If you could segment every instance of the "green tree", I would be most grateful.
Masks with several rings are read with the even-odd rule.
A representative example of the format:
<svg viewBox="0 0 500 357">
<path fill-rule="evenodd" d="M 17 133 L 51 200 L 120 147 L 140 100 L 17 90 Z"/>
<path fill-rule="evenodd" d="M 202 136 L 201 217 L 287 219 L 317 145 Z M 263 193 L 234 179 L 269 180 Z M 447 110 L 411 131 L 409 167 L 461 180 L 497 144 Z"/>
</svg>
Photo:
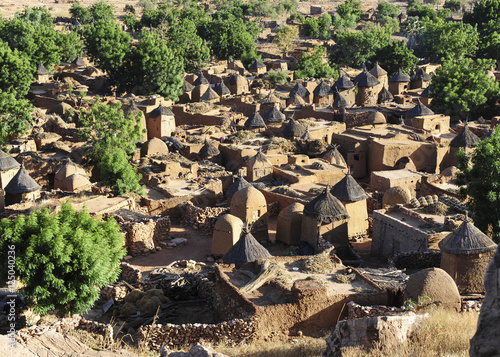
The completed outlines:
<svg viewBox="0 0 500 357">
<path fill-rule="evenodd" d="M 345 0 L 345 2 L 337 6 L 337 14 L 343 18 L 348 15 L 353 14 L 355 15 L 358 21 L 363 11 L 361 8 L 361 1 L 357 0 Z"/>
<path fill-rule="evenodd" d="M 298 63 L 296 73 L 295 71 L 295 77 L 298 78 L 315 77 L 313 78 L 332 78 L 337 79 L 338 71 L 338 67 L 335 65 L 331 65 L 327 62 L 322 62 L 326 56 L 326 48 L 317 46 L 315 46 L 312 51 L 310 51 L 307 53 L 303 53 L 301 58 Z"/>
<path fill-rule="evenodd" d="M 70 7 L 69 11 L 72 18 L 76 20 L 81 24 L 89 24 L 92 19 L 92 15 L 88 9 L 82 6 L 80 2 L 76 2 Z"/>
<path fill-rule="evenodd" d="M 33 71 L 29 59 L 26 54 L 20 52 L 16 49 L 12 50 L 5 41 L 0 40 L 0 91 L 8 92 L 15 91 L 20 95 L 24 96 L 28 93 L 31 83 L 33 80 Z"/>
<path fill-rule="evenodd" d="M 287 53 L 295 48 L 295 43 L 299 36 L 299 30 L 298 26 L 287 25 L 277 29 L 275 34 L 274 41 L 278 48 L 283 54 L 283 56 L 287 56 Z"/>
<path fill-rule="evenodd" d="M 130 53 L 126 56 L 124 65 L 120 68 L 119 72 L 123 78 L 119 83 L 119 91 L 127 91 L 132 93 L 148 95 L 151 94 L 159 94 L 174 101 L 178 100 L 178 96 L 182 93 L 183 75 L 183 60 L 178 58 L 174 52 L 160 36 L 157 32 L 142 31 L 139 42 L 131 49 Z"/>
<path fill-rule="evenodd" d="M 477 25 L 478 30 L 482 33 L 484 27 L 491 21 L 496 22 L 500 22 L 500 0 L 481 0 L 476 2 L 472 12 L 466 12 L 463 17 L 463 21 L 472 25 Z"/>
<path fill-rule="evenodd" d="M 33 7 L 25 6 L 22 12 L 16 12 L 15 17 L 34 24 L 44 26 L 53 26 L 53 20 L 52 16 L 45 6 L 41 7 Z"/>
<path fill-rule="evenodd" d="M 403 41 L 391 41 L 391 43 L 379 49 L 374 57 L 370 59 L 370 62 L 378 61 L 381 67 L 385 69 L 390 75 L 396 74 L 400 67 L 404 73 L 409 74 L 411 70 L 415 67 L 418 62 L 418 58 L 413 54 L 413 50 L 408 49 Z"/>
<path fill-rule="evenodd" d="M 129 117 L 125 117 L 120 102 L 112 105 L 107 105 L 97 101 L 90 109 L 81 109 L 79 116 L 82 127 L 80 131 L 83 136 L 89 140 L 92 146 L 90 154 L 91 158 L 96 162 L 100 170 L 101 176 L 104 182 L 120 194 L 124 194 L 128 192 L 133 192 L 142 193 L 142 188 L 139 183 L 141 177 L 130 164 L 129 160 L 136 147 L 136 143 L 141 139 L 141 135 L 142 129 L 140 123 L 140 113 L 135 116 L 131 113 Z"/>
<path fill-rule="evenodd" d="M 119 262 L 126 252 L 123 247 L 124 237 L 118 224 L 111 218 L 105 221 L 91 217 L 87 211 L 76 212 L 69 203 L 64 203 L 59 212 L 55 213 L 46 208 L 34 211 L 27 217 L 22 214 L 11 220 L 5 218 L 0 221 L 0 254 L 2 261 L 7 262 L 8 252 L 13 248 L 15 252 L 15 273 L 23 285 L 21 292 L 27 297 L 29 304 L 34 306 L 37 313 L 44 314 L 51 310 L 58 309 L 61 315 L 72 313 L 82 313 L 89 309 L 98 298 L 99 289 L 115 281 L 120 273 Z M 6 284 L 8 267 L 4 263 L 0 270 L 1 283 Z"/>
<path fill-rule="evenodd" d="M 22 135 L 30 128 L 30 124 L 33 122 L 31 114 L 32 112 L 32 106 L 27 99 L 17 99 L 15 92 L 8 93 L 0 90 L 0 145 L 7 144 L 10 135 Z"/>
<path fill-rule="evenodd" d="M 500 127 L 497 127 L 490 138 L 485 139 L 478 143 L 473 153 L 467 154 L 462 150 L 457 154 L 459 172 L 457 175 L 457 184 L 462 185 L 460 193 L 464 199 L 468 199 L 466 205 L 476 227 L 489 235 L 496 243 L 500 243 Z"/>
<path fill-rule="evenodd" d="M 377 9 L 379 16 L 395 16 L 399 14 L 401 9 L 397 6 L 388 2 L 383 1 L 378 4 Z"/>
<path fill-rule="evenodd" d="M 125 13 L 134 14 L 136 13 L 135 7 L 133 5 L 127 4 L 126 4 L 124 8 L 124 11 Z"/>
<path fill-rule="evenodd" d="M 57 38 L 56 43 L 58 47 L 62 62 L 71 62 L 77 58 L 77 56 L 82 54 L 83 50 L 83 40 L 77 32 L 69 32 L 65 33 L 59 32 L 61 33 L 57 33 Z"/>
<path fill-rule="evenodd" d="M 443 8 L 445 8 L 449 9 L 453 12 L 457 12 L 460 11 L 462 3 L 461 4 L 461 0 L 446 0 L 443 6 Z"/>
<path fill-rule="evenodd" d="M 89 11 L 94 20 L 97 21 L 103 20 L 104 21 L 111 21 L 116 19 L 116 17 L 114 13 L 114 6 L 105 1 L 101 0 L 92 4 L 89 9 Z"/>
<path fill-rule="evenodd" d="M 436 72 L 430 88 L 433 94 L 432 106 L 438 109 L 446 110 L 454 114 L 458 114 L 465 117 L 468 113 L 477 111 L 486 107 L 494 105 L 498 99 L 500 94 L 500 84 L 487 75 L 486 71 L 494 65 L 495 61 L 490 59 L 480 59 L 474 60 L 469 58 L 451 59 L 451 58 L 444 61 L 442 65 Z"/>
<path fill-rule="evenodd" d="M 437 15 L 435 10 L 430 6 L 421 5 L 417 3 L 417 4 L 408 7 L 407 12 L 408 17 L 417 17 L 421 19 L 426 18 L 430 19 L 431 20 L 435 19 Z"/>
</svg>

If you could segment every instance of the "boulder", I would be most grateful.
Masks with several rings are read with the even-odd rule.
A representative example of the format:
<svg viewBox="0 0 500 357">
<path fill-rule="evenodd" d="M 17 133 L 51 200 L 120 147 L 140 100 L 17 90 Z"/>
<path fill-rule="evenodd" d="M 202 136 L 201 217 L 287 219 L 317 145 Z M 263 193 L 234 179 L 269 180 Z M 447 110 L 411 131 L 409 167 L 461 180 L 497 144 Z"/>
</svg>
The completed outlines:
<svg viewBox="0 0 500 357">
<path fill-rule="evenodd" d="M 473 357 L 500 356 L 500 244 L 489 264 L 484 278 L 485 294 L 478 321 L 477 330 L 470 342 L 470 348 L 469 355 Z"/>
<path fill-rule="evenodd" d="M 160 350 L 160 357 L 228 357 L 226 354 L 218 353 L 212 349 L 198 344 L 190 349 L 189 352 L 173 352 L 164 346 Z"/>
</svg>

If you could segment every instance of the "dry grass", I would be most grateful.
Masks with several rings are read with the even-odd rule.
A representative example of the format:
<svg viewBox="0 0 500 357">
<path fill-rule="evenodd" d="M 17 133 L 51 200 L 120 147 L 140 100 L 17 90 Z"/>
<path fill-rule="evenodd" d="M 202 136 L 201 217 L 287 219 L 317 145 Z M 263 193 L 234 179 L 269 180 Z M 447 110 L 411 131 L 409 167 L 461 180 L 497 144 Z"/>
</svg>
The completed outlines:
<svg viewBox="0 0 500 357">
<path fill-rule="evenodd" d="M 320 357 L 325 349 L 326 345 L 324 338 L 314 338 L 304 337 L 302 338 L 298 338 L 294 341 L 274 341 L 266 342 L 262 341 L 244 342 L 234 346 L 228 346 L 220 345 L 215 348 L 217 352 L 226 354 L 231 357 L 243 356 L 248 357 Z"/>
<path fill-rule="evenodd" d="M 319 255 L 314 255 L 307 258 L 302 261 L 302 271 L 306 273 L 315 274 L 327 274 L 331 272 L 335 268 L 335 264 L 327 255 L 321 254 L 317 254 Z"/>
<path fill-rule="evenodd" d="M 377 346 L 368 352 L 362 348 L 347 348 L 343 349 L 343 357 L 412 357 L 416 356 L 437 357 L 446 356 L 461 357 L 465 357 L 469 355 L 469 342 L 476 330 L 477 321 L 479 313 L 474 312 L 462 313 L 450 312 L 439 309 L 431 312 L 429 317 L 422 327 L 417 330 L 413 338 L 405 343 L 400 345 L 395 349 L 390 349 L 383 346 Z"/>
</svg>

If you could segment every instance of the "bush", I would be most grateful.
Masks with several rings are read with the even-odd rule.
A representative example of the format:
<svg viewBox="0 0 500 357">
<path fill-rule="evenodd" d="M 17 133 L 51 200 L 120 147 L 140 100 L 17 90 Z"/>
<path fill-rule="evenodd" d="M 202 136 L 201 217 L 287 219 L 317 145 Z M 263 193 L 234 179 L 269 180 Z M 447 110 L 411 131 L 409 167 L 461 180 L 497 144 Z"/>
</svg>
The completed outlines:
<svg viewBox="0 0 500 357">
<path fill-rule="evenodd" d="M 120 273 L 119 262 L 126 252 L 123 247 L 124 238 L 117 223 L 111 218 L 106 221 L 92 218 L 87 211 L 76 212 L 67 201 L 57 214 L 46 208 L 34 211 L 27 217 L 20 215 L 13 220 L 3 219 L 0 223 L 0 255 L 3 262 L 7 262 L 8 251 L 15 251 L 15 273 L 23 285 L 21 291 L 27 298 L 29 305 L 33 305 L 37 313 L 44 314 L 51 310 L 58 309 L 61 315 L 69 313 L 81 313 L 89 309 L 99 296 L 99 289 L 115 281 Z M 0 281 L 4 284 L 8 277 L 8 264 L 2 264 L 0 268 Z"/>
<path fill-rule="evenodd" d="M 289 71 L 285 70 L 270 70 L 268 73 L 268 80 L 269 80 L 274 83 L 284 83 L 288 81 L 289 79 Z"/>
</svg>

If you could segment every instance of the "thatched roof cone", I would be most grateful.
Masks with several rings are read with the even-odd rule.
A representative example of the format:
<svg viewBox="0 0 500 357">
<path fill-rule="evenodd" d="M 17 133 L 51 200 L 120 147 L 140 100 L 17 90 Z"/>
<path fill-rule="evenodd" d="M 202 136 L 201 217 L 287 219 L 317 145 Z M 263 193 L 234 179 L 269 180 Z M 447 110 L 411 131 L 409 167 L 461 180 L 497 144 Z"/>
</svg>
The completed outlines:
<svg viewBox="0 0 500 357">
<path fill-rule="evenodd" d="M 215 88 L 216 93 L 222 96 L 223 95 L 227 95 L 231 94 L 231 93 L 229 89 L 225 84 L 224 81 L 221 81 Z"/>
<path fill-rule="evenodd" d="M 220 97 L 218 93 L 213 89 L 210 87 L 207 88 L 207 89 L 200 98 L 200 100 L 205 101 L 209 101 L 217 99 L 220 99 Z"/>
<path fill-rule="evenodd" d="M 346 107 L 350 104 L 348 102 L 343 95 L 339 92 L 338 91 L 335 95 L 335 97 L 332 107 L 336 107 L 338 108 L 342 107 Z"/>
<path fill-rule="evenodd" d="M 202 84 L 206 85 L 210 84 L 208 80 L 204 77 L 203 73 L 200 71 L 197 78 L 193 83 L 194 86 L 197 86 Z"/>
<path fill-rule="evenodd" d="M 247 187 L 251 186 L 251 184 L 242 177 L 241 176 L 237 178 L 237 179 L 229 188 L 226 193 L 226 197 L 231 198 L 232 198 L 235 193 Z"/>
<path fill-rule="evenodd" d="M 264 120 L 260 114 L 256 111 L 249 119 L 245 121 L 244 126 L 250 128 L 265 128 L 266 126 Z"/>
<path fill-rule="evenodd" d="M 368 197 L 363 189 L 356 181 L 348 171 L 347 175 L 332 188 L 331 193 L 338 199 L 343 202 L 349 201 L 354 202 L 360 201 L 368 198 Z"/>
<path fill-rule="evenodd" d="M 347 167 L 345 160 L 338 150 L 336 145 L 335 145 L 324 154 L 322 158 L 332 164 L 334 164 L 338 165 L 342 167 Z"/>
<path fill-rule="evenodd" d="M 244 229 L 237 243 L 233 246 L 230 249 L 223 257 L 224 262 L 230 264 L 234 264 L 237 268 L 241 267 L 244 263 L 252 262 L 258 259 L 265 258 L 269 258 L 273 256 L 252 236 L 248 229 Z"/>
<path fill-rule="evenodd" d="M 40 75 L 45 75 L 49 74 L 49 73 L 45 67 L 44 66 L 42 62 L 40 62 L 37 67 L 37 74 Z"/>
<path fill-rule="evenodd" d="M 5 171 L 13 169 L 20 167 L 20 164 L 12 157 L 1 150 L 0 151 L 0 171 Z"/>
<path fill-rule="evenodd" d="M 417 104 L 412 108 L 406 111 L 405 114 L 407 116 L 419 116 L 434 115 L 434 112 L 423 104 L 418 97 L 417 102 Z"/>
<path fill-rule="evenodd" d="M 331 88 L 327 83 L 322 80 L 316 87 L 313 92 L 314 94 L 314 96 L 322 98 L 326 97 L 331 94 Z"/>
<path fill-rule="evenodd" d="M 23 164 L 22 164 L 19 170 L 9 183 L 5 188 L 5 192 L 9 194 L 19 194 L 33 192 L 39 190 L 41 187 L 28 173 Z"/>
<path fill-rule="evenodd" d="M 183 90 L 183 92 L 190 92 L 196 87 L 194 86 L 190 83 L 188 81 L 184 80 L 182 88 Z"/>
<path fill-rule="evenodd" d="M 474 146 L 482 140 L 472 132 L 469 128 L 467 123 L 466 123 L 463 130 L 450 142 L 450 146 L 458 148 L 459 147 L 467 147 L 469 148 Z"/>
<path fill-rule="evenodd" d="M 382 103 L 392 101 L 394 98 L 392 94 L 384 87 L 383 87 L 378 97 L 379 101 L 379 103 Z"/>
<path fill-rule="evenodd" d="M 272 164 L 270 160 L 260 151 L 255 155 L 248 160 L 248 164 L 249 166 L 258 167 L 265 167 L 272 166 Z"/>
<path fill-rule="evenodd" d="M 335 197 L 331 194 L 329 185 L 327 186 L 324 191 L 304 206 L 304 215 L 314 218 L 319 221 L 326 223 L 330 223 L 350 218 L 349 214 L 341 202 Z"/>
<path fill-rule="evenodd" d="M 290 120 L 283 130 L 282 135 L 286 138 L 292 138 L 296 137 L 299 138 L 306 133 L 306 128 L 301 124 L 292 119 L 290 119 Z"/>
<path fill-rule="evenodd" d="M 211 141 L 207 140 L 205 140 L 205 142 L 204 146 L 200 149 L 199 154 L 200 158 L 201 157 L 207 158 L 219 155 L 220 151 L 218 149 Z"/>
<path fill-rule="evenodd" d="M 377 78 L 370 73 L 366 71 L 366 69 L 363 70 L 363 71 L 354 78 L 354 82 L 357 83 L 358 87 L 372 87 L 377 85 L 380 83 Z"/>
<path fill-rule="evenodd" d="M 173 116 L 174 114 L 168 107 L 162 106 L 164 105 L 160 103 L 160 105 L 152 111 L 151 110 L 150 117 L 157 117 L 161 115 L 169 115 Z"/>
<path fill-rule="evenodd" d="M 263 119 L 269 122 L 281 122 L 285 120 L 286 118 L 285 114 L 284 114 L 280 111 L 276 105 L 266 113 L 264 114 Z"/>
<path fill-rule="evenodd" d="M 400 68 L 397 74 L 392 77 L 389 81 L 392 82 L 410 82 L 410 76 L 402 72 L 401 68 Z"/>
<path fill-rule="evenodd" d="M 301 83 L 297 83 L 293 88 L 290 93 L 290 96 L 292 96 L 292 94 L 296 94 L 301 97 L 303 98 L 309 95 L 311 95 L 310 94 L 309 90 L 304 87 Z"/>
<path fill-rule="evenodd" d="M 334 83 L 335 84 L 331 87 L 338 90 L 344 90 L 351 89 L 355 87 L 355 84 L 344 74 Z"/>
<path fill-rule="evenodd" d="M 387 74 L 387 72 L 376 62 L 375 66 L 367 73 L 369 73 L 375 77 L 377 78 Z"/>
<path fill-rule="evenodd" d="M 472 223 L 467 217 L 464 222 L 454 231 L 442 240 L 439 243 L 439 248 L 444 252 L 451 254 L 456 254 L 465 255 L 485 253 L 496 249 L 497 245 L 485 234 L 472 224 Z"/>
</svg>

